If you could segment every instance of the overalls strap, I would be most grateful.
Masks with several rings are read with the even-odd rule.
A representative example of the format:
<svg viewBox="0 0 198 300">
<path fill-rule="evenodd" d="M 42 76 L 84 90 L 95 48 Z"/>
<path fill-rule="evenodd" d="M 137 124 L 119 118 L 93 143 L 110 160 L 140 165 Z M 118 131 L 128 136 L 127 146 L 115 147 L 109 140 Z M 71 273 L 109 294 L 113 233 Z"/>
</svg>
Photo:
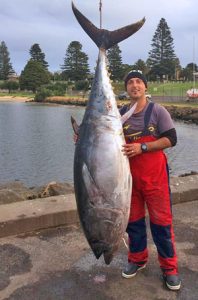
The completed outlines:
<svg viewBox="0 0 198 300">
<path fill-rule="evenodd" d="M 150 102 L 147 109 L 145 113 L 144 120 L 144 128 L 146 129 L 148 127 L 151 115 L 154 105 L 154 103 L 152 102 Z"/>
<path fill-rule="evenodd" d="M 154 105 L 154 103 L 152 102 L 150 102 L 147 109 L 145 113 L 144 120 L 144 126 L 143 135 L 147 135 L 148 134 L 150 135 L 148 128 L 148 127 L 150 120 L 152 112 Z"/>
<path fill-rule="evenodd" d="M 125 114 L 128 110 L 129 109 L 129 105 L 128 104 L 123 106 L 119 109 L 119 111 L 121 116 Z"/>
</svg>

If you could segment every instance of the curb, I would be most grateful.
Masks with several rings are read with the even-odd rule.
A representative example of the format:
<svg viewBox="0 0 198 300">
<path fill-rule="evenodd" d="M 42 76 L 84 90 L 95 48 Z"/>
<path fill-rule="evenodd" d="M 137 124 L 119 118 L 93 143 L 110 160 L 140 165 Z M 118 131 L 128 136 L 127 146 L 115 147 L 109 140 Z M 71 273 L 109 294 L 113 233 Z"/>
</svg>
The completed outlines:
<svg viewBox="0 0 198 300">
<path fill-rule="evenodd" d="M 67 194 L 69 195 L 51 197 L 39 199 L 23 201 L 10 204 L 0 205 L 0 238 L 3 237 L 36 231 L 37 230 L 66 225 L 78 224 L 79 220 L 77 211 L 75 198 L 74 194 Z"/>
<path fill-rule="evenodd" d="M 187 202 L 198 200 L 198 175 L 190 175 L 192 176 L 178 177 L 172 177 L 170 178 L 170 182 L 171 194 L 172 204 Z"/>
<path fill-rule="evenodd" d="M 32 200 L 28 200 L 4 205 L 0 205 L 0 238 L 8 236 L 31 232 L 52 227 L 75 225 L 75 224 L 79 225 L 79 219 L 76 205 L 75 196 L 74 194 L 64 195 Z M 198 200 L 198 175 L 191 175 L 193 176 L 179 177 L 172 177 L 170 181 L 172 203 L 176 204 Z"/>
</svg>

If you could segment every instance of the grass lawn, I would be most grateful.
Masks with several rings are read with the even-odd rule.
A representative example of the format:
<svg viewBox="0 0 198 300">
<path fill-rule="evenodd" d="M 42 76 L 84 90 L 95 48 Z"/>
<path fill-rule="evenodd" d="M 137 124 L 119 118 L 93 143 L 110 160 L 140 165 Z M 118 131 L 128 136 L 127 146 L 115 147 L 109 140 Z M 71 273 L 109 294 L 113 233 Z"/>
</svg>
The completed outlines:
<svg viewBox="0 0 198 300">
<path fill-rule="evenodd" d="M 161 104 L 166 106 L 170 105 L 174 105 L 182 107 L 193 107 L 198 108 L 198 102 L 196 101 L 192 101 L 188 102 L 183 100 L 186 96 L 186 92 L 187 90 L 192 88 L 193 86 L 193 82 L 171 82 L 163 83 L 149 82 L 148 85 L 148 94 L 151 94 L 151 96 L 164 96 L 166 100 L 166 96 L 178 96 L 184 98 L 179 102 L 171 102 L 161 101 Z M 20 91 L 16 91 L 18 92 L 13 92 L 9 94 L 7 93 L 0 93 L 0 97 L 1 96 L 21 97 L 34 98 L 34 94 L 30 92 Z M 57 100 L 66 100 L 68 99 L 79 100 L 83 101 L 86 100 L 86 96 L 85 99 L 82 94 L 79 93 L 78 95 L 73 92 L 72 95 L 67 94 L 63 97 L 60 97 L 56 96 Z M 112 83 L 114 90 L 114 94 L 118 95 L 125 90 L 123 81 L 119 81 L 121 82 Z M 121 100 L 117 102 L 120 103 L 118 104 L 126 102 L 123 100 Z M 194 88 L 198 88 L 198 82 L 197 81 Z"/>
<path fill-rule="evenodd" d="M 174 96 L 185 97 L 186 95 L 187 90 L 191 89 L 193 87 L 193 83 L 191 82 L 172 82 L 168 83 L 149 83 L 148 86 L 148 91 L 151 95 L 162 96 Z"/>
<path fill-rule="evenodd" d="M 193 86 L 193 82 L 168 82 L 166 83 L 148 82 L 148 93 L 152 95 L 150 96 L 174 96 L 185 97 L 186 95 L 187 90 L 192 88 Z M 124 86 L 123 82 L 119 82 L 117 83 L 113 83 L 115 93 L 118 94 L 125 89 Z M 195 87 L 198 88 L 198 82 L 197 82 Z"/>
</svg>

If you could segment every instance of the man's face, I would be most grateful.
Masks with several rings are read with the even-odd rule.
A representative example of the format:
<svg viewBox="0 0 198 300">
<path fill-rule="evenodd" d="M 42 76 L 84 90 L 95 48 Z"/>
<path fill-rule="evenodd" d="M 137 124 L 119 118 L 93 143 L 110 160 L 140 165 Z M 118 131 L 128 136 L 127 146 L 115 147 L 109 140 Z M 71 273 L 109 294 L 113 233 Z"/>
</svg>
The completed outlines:
<svg viewBox="0 0 198 300">
<path fill-rule="evenodd" d="M 131 78 L 127 83 L 127 91 L 129 95 L 131 98 L 132 99 L 136 100 L 136 101 L 141 98 L 145 97 L 145 93 L 146 89 L 144 82 L 141 79 L 137 78 Z"/>
</svg>

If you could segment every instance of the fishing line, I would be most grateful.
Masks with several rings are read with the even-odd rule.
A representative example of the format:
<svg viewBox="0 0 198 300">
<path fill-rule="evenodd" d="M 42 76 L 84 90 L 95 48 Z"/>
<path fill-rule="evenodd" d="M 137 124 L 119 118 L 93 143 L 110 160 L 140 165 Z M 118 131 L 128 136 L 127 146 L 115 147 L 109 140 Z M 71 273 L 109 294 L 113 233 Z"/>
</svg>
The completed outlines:
<svg viewBox="0 0 198 300">
<path fill-rule="evenodd" d="M 100 29 L 102 29 L 102 0 L 99 1 L 99 5 L 100 19 Z"/>
<path fill-rule="evenodd" d="M 122 239 L 125 246 L 129 251 L 128 243 L 127 245 L 126 241 L 124 237 Z"/>
</svg>

